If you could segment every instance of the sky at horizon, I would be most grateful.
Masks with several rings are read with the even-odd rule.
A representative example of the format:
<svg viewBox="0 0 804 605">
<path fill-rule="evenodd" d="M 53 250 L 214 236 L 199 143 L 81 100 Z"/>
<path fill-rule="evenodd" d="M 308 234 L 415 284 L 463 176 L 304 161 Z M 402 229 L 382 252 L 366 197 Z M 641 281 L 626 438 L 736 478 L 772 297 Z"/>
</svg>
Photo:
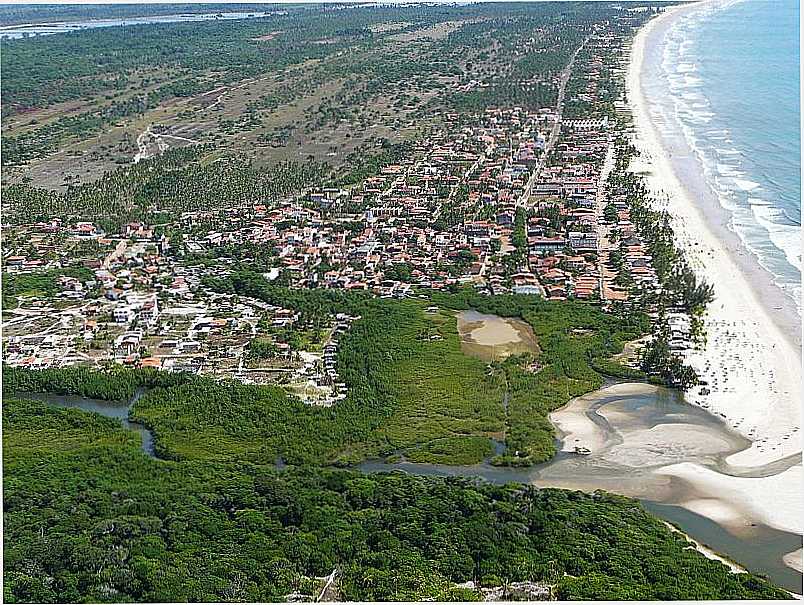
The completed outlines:
<svg viewBox="0 0 804 605">
<path fill-rule="evenodd" d="M 208 4 L 212 5 L 231 4 L 307 4 L 344 3 L 357 4 L 361 3 L 408 4 L 416 3 L 429 4 L 465 4 L 495 2 L 565 2 L 571 0 L 269 0 L 220 0 L 216 1 L 204 0 L 151 0 L 143 1 L 121 0 L 71 0 L 67 1 L 55 0 L 0 0 L 0 6 L 49 5 L 96 5 L 111 5 L 180 4 Z M 656 3 L 675 3 L 679 0 L 652 0 Z M 615 0 L 572 0 L 586 2 L 610 2 Z M 639 2 L 645 0 L 617 0 L 622 3 Z"/>
</svg>

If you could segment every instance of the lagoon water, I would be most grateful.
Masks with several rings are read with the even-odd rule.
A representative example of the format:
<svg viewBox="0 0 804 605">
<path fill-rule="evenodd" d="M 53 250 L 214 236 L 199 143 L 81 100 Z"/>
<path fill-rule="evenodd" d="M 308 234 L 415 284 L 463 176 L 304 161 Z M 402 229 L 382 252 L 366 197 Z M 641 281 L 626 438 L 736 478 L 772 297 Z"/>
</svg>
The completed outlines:
<svg viewBox="0 0 804 605">
<path fill-rule="evenodd" d="M 662 103 L 668 128 L 679 129 L 701 163 L 709 185 L 730 215 L 730 226 L 781 288 L 799 304 L 801 292 L 801 248 L 800 235 L 801 213 L 799 72 L 799 8 L 797 0 L 723 0 L 677 19 L 670 28 L 662 62 L 663 73 L 653 97 L 663 96 L 667 101 Z"/>
<path fill-rule="evenodd" d="M 73 22 L 64 22 L 29 24 L 5 26 L 0 25 L 0 39 L 16 39 L 66 33 L 101 27 L 108 27 L 165 23 L 222 20 L 236 20 L 263 17 L 273 14 L 282 14 L 261 12 L 250 13 L 233 12 L 206 14 L 162 15 L 126 18 L 122 19 L 104 19 Z"/>
</svg>

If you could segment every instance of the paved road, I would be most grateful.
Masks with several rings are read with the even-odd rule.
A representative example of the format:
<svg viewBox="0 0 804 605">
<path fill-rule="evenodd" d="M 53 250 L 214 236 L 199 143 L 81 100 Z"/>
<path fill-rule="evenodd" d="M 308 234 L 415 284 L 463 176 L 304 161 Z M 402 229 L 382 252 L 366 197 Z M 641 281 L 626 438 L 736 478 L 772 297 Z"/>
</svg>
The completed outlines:
<svg viewBox="0 0 804 605">
<path fill-rule="evenodd" d="M 531 191 L 537 181 L 547 157 L 554 146 L 560 132 L 563 111 L 563 107 L 566 85 L 571 75 L 575 60 L 577 55 L 586 43 L 586 39 L 574 53 L 569 62 L 561 74 L 558 93 L 556 109 L 556 119 L 545 147 L 544 151 L 529 180 L 522 195 L 519 200 L 518 205 L 527 206 Z"/>
<path fill-rule="evenodd" d="M 605 184 L 608 177 L 615 164 L 615 151 L 614 142 L 610 140 L 605 160 L 600 175 L 598 183 L 596 199 L 596 214 L 598 237 L 598 261 L 599 283 L 599 296 L 601 301 L 605 300 L 604 294 L 603 265 L 603 256 L 601 253 L 604 246 L 604 241 L 608 246 L 608 236 L 610 229 L 609 225 L 604 224 L 603 216 L 607 198 L 606 193 Z"/>
</svg>

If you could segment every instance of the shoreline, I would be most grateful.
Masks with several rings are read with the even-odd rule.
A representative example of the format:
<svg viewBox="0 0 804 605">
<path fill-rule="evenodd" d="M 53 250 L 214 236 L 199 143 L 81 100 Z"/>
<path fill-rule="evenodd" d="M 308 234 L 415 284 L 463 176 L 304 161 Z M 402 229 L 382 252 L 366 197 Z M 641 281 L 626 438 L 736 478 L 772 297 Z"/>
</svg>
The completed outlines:
<svg viewBox="0 0 804 605">
<path fill-rule="evenodd" d="M 640 49 L 640 57 L 635 54 L 638 38 L 643 43 L 656 44 L 657 39 L 645 40 L 652 34 L 662 36 L 675 19 L 697 11 L 720 0 L 701 0 L 694 3 L 669 7 L 659 16 L 646 23 L 639 31 L 633 42 L 626 86 L 628 93 L 628 104 L 635 118 L 635 126 L 638 133 L 637 142 L 645 140 L 645 130 L 652 129 L 655 145 L 650 145 L 650 151 L 659 151 L 674 173 L 682 171 L 684 178 L 676 178 L 689 199 L 698 198 L 705 202 L 694 206 L 711 234 L 717 237 L 730 260 L 742 274 L 748 288 L 763 307 L 782 312 L 769 313 L 771 320 L 778 328 L 784 339 L 789 341 L 797 350 L 801 348 L 804 336 L 802 320 L 794 300 L 777 285 L 773 274 L 760 264 L 759 260 L 749 249 L 737 233 L 729 227 L 732 217 L 731 213 L 721 205 L 716 193 L 711 189 L 698 159 L 681 132 L 673 132 L 673 141 L 663 141 L 669 135 L 660 132 L 650 117 L 650 109 L 645 99 L 643 80 L 646 72 L 644 47 Z M 638 73 L 632 73 L 631 65 L 638 63 Z M 646 122 L 640 129 L 640 117 Z"/>
<path fill-rule="evenodd" d="M 729 568 L 732 573 L 749 573 L 746 569 L 737 563 L 718 553 L 702 543 L 696 540 L 680 529 L 668 522 L 663 520 L 664 525 L 673 532 L 682 535 L 699 553 L 703 554 L 706 558 L 720 562 Z"/>
<path fill-rule="evenodd" d="M 748 472 L 801 453 L 800 413 L 801 389 L 801 321 L 793 300 L 774 283 L 771 275 L 748 250 L 737 233 L 728 228 L 731 214 L 723 207 L 705 179 L 702 167 L 679 127 L 674 129 L 672 110 L 663 115 L 660 99 L 651 104 L 645 88 L 661 82 L 661 51 L 666 33 L 675 21 L 717 1 L 709 1 L 670 8 L 644 25 L 633 39 L 626 82 L 628 104 L 634 117 L 634 144 L 642 155 L 630 170 L 644 175 L 646 186 L 671 216 L 678 246 L 683 249 L 696 273 L 715 287 L 715 297 L 704 317 L 707 340 L 702 351 L 686 355 L 686 360 L 708 384 L 712 392 L 702 396 L 698 388 L 684 394 L 688 402 L 722 418 L 729 427 L 752 442 L 748 447 L 727 457 L 725 463 L 736 471 Z M 691 484 L 692 492 L 681 496 L 676 504 L 738 532 L 744 516 L 754 517 L 780 530 L 801 534 L 799 499 L 804 490 L 801 462 L 775 474 L 754 480 L 721 473 L 693 462 L 665 467 L 660 474 Z M 730 494 L 726 499 L 740 506 L 729 506 L 723 501 L 696 499 L 693 493 Z M 786 566 L 800 570 L 799 551 L 785 557 Z"/>
<path fill-rule="evenodd" d="M 467 466 L 371 460 L 357 466 L 365 473 L 401 471 L 419 475 L 476 477 L 497 484 L 520 482 L 543 488 L 590 492 L 601 490 L 640 500 L 647 511 L 680 528 L 686 535 L 715 553 L 752 571 L 768 574 L 777 584 L 800 593 L 799 551 L 801 527 L 790 527 L 789 511 L 796 508 L 795 495 L 799 492 L 789 467 L 767 474 L 763 468 L 744 478 L 732 476 L 725 460 L 730 454 L 744 450 L 751 443 L 708 412 L 685 402 L 679 391 L 642 383 L 624 383 L 608 386 L 574 398 L 549 415 L 563 443 L 553 460 L 526 468 L 492 466 L 488 462 Z M 574 444 L 590 448 L 588 455 L 574 454 Z M 781 496 L 769 503 L 764 494 L 778 492 Z"/>
<path fill-rule="evenodd" d="M 669 9 L 649 22 L 637 33 L 632 46 L 626 86 L 636 132 L 634 143 L 641 153 L 640 161 L 630 169 L 644 174 L 647 187 L 659 199 L 667 199 L 662 204 L 672 217 L 678 244 L 684 250 L 695 271 L 715 287 L 715 300 L 710 305 L 704 318 L 707 335 L 705 350 L 688 355 L 687 360 L 710 386 L 711 394 L 703 397 L 697 390 L 686 393 L 688 401 L 724 418 L 727 424 L 752 441 L 752 446 L 728 460 L 736 467 L 755 467 L 800 452 L 800 317 L 777 311 L 794 307 L 793 301 L 771 282 L 770 275 L 746 249 L 737 234 L 727 228 L 729 217 L 704 179 L 701 167 L 681 132 L 662 133 L 644 92 L 645 81 L 657 76 L 656 55 L 666 32 L 675 19 L 700 9 L 703 3 Z"/>
</svg>

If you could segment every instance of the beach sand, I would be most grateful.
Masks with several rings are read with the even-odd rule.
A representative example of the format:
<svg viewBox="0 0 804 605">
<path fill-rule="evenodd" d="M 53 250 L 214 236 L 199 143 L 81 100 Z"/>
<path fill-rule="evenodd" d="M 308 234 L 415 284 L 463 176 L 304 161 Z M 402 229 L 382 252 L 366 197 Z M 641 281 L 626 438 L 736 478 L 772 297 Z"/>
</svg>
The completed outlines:
<svg viewBox="0 0 804 605">
<path fill-rule="evenodd" d="M 670 523 L 665 522 L 665 524 L 671 531 L 682 534 L 690 543 L 695 549 L 709 559 L 721 562 L 729 568 L 732 573 L 745 573 L 747 570 L 739 565 L 717 553 L 706 546 L 695 540 L 690 536 L 679 530 Z M 793 556 L 795 553 L 791 553 Z"/>
<path fill-rule="evenodd" d="M 785 563 L 792 568 L 800 572 L 804 571 L 804 567 L 802 559 L 803 549 L 799 549 L 785 555 L 784 558 Z"/>
<path fill-rule="evenodd" d="M 686 462 L 660 468 L 655 473 L 679 478 L 686 482 L 694 492 L 717 494 L 717 500 L 692 499 L 679 503 L 686 508 L 714 520 L 737 533 L 757 521 L 779 530 L 794 533 L 802 533 L 801 502 L 802 486 L 801 475 L 802 465 L 796 465 L 779 474 L 763 477 L 733 477 L 693 463 Z M 768 502 L 768 494 L 773 496 L 773 502 Z"/>
<path fill-rule="evenodd" d="M 642 155 L 631 169 L 645 174 L 648 185 L 661 206 L 671 214 L 677 238 L 699 275 L 715 287 L 715 298 L 705 318 L 707 342 L 703 351 L 690 355 L 688 361 L 708 383 L 712 393 L 703 397 L 697 388 L 686 394 L 686 400 L 722 417 L 726 423 L 751 441 L 751 446 L 726 458 L 737 477 L 690 463 L 665 467 L 662 473 L 688 482 L 700 493 L 729 495 L 725 497 L 691 499 L 680 504 L 695 512 L 736 529 L 743 518 L 760 519 L 772 527 L 801 533 L 801 503 L 804 487 L 800 463 L 774 475 L 750 478 L 752 470 L 763 476 L 762 466 L 801 453 L 800 412 L 801 390 L 801 323 L 792 301 L 783 294 L 728 227 L 728 217 L 703 179 L 701 168 L 682 135 L 663 134 L 641 87 L 646 79 L 658 77 L 658 49 L 671 21 L 690 11 L 700 10 L 703 2 L 670 9 L 644 26 L 634 40 L 627 80 L 628 99 L 635 116 L 636 144 Z"/>
</svg>

